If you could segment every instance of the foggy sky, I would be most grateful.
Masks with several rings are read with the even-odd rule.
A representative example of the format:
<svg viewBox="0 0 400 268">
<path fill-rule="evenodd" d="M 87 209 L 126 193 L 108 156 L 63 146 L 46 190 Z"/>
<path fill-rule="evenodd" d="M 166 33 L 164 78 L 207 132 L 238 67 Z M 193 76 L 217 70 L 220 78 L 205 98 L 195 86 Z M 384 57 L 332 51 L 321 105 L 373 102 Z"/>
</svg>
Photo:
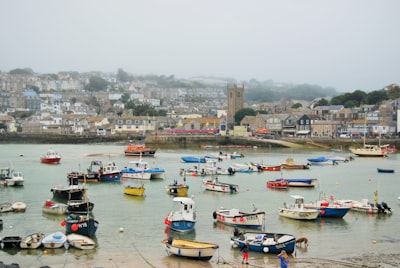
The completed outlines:
<svg viewBox="0 0 400 268">
<path fill-rule="evenodd" d="M 200 0 L 33 0 L 0 0 L 0 71 L 7 72 L 16 68 L 30 68 L 39 73 L 56 73 L 60 71 L 100 71 L 116 73 L 118 68 L 136 75 L 154 74 L 188 78 L 196 76 L 230 77 L 240 81 L 253 79 L 298 84 L 306 83 L 335 88 L 339 91 L 353 91 L 359 89 L 367 91 L 380 89 L 392 83 L 400 84 L 400 15 L 400 1 L 394 0 L 373 1 L 369 0 L 295 0 L 291 1 L 279 0 Z"/>
</svg>

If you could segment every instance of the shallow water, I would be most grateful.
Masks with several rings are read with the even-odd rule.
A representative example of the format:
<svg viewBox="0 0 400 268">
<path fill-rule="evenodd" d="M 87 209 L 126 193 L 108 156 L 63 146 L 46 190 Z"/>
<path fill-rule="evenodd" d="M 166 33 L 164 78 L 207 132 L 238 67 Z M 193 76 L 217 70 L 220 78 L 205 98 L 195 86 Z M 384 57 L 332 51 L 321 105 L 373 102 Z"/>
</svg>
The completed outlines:
<svg viewBox="0 0 400 268">
<path fill-rule="evenodd" d="M 166 168 L 165 180 L 144 181 L 146 190 L 146 197 L 135 197 L 124 195 L 122 183 L 96 183 L 88 184 L 88 194 L 91 201 L 95 203 L 93 214 L 100 223 L 96 236 L 98 246 L 95 250 L 87 252 L 71 249 L 47 250 L 47 255 L 43 256 L 43 250 L 0 251 L 0 260 L 5 263 L 18 262 L 24 267 L 35 267 L 52 264 L 65 264 L 71 261 L 92 262 L 128 257 L 134 255 L 139 257 L 150 266 L 159 267 L 178 267 L 167 262 L 172 258 L 167 256 L 160 241 L 168 235 L 178 236 L 189 239 L 218 243 L 220 248 L 210 263 L 215 263 L 221 260 L 238 263 L 241 259 L 240 250 L 230 248 L 230 237 L 234 228 L 213 222 L 212 212 L 219 207 L 238 208 L 243 211 L 251 211 L 254 207 L 267 212 L 266 231 L 293 234 L 298 237 L 305 236 L 309 238 L 309 247 L 297 248 L 296 256 L 303 258 L 338 258 L 363 253 L 383 253 L 400 248 L 399 215 L 399 181 L 397 173 L 391 174 L 376 173 L 376 168 L 395 168 L 399 173 L 398 154 L 391 154 L 389 158 L 357 158 L 353 161 L 333 166 L 312 166 L 310 170 L 284 170 L 280 172 L 246 173 L 237 173 L 233 176 L 220 176 L 218 180 L 238 184 L 240 189 L 238 194 L 228 194 L 205 191 L 202 185 L 202 177 L 186 177 L 187 183 L 190 187 L 189 194 L 194 196 L 197 208 L 197 224 L 194 232 L 183 235 L 168 231 L 164 224 L 164 218 L 171 210 L 178 209 L 172 202 L 172 196 L 166 193 L 165 186 L 175 179 L 182 180 L 178 170 L 194 165 L 179 162 L 181 156 L 199 156 L 216 151 L 200 150 L 158 150 L 156 157 L 143 159 L 152 167 Z M 41 231 L 46 234 L 57 231 L 64 231 L 60 224 L 64 217 L 42 214 L 41 207 L 45 200 L 52 198 L 51 187 L 57 184 L 66 184 L 66 174 L 73 170 L 85 171 L 92 160 L 113 161 L 120 167 L 128 165 L 128 161 L 137 159 L 123 156 L 124 145 L 110 144 L 82 145 L 32 145 L 11 144 L 1 145 L 0 166 L 12 166 L 25 174 L 25 186 L 18 188 L 0 188 L 0 202 L 11 202 L 24 201 L 28 206 L 26 213 L 3 213 L 0 217 L 4 223 L 0 236 L 18 235 L 22 237 L 34 232 Z M 305 222 L 278 217 L 278 209 L 284 202 L 289 203 L 293 201 L 290 195 L 297 194 L 304 196 L 306 202 L 317 200 L 321 192 L 339 199 L 373 199 L 373 193 L 377 189 L 380 201 L 385 201 L 393 210 L 393 215 L 369 215 L 357 212 L 350 212 L 342 219 L 323 219 Z M 235 149 L 244 153 L 245 158 L 225 161 L 220 163 L 220 167 L 227 167 L 231 164 L 256 162 L 273 165 L 281 164 L 288 157 L 292 157 L 297 164 L 305 164 L 307 157 L 348 155 L 347 152 L 340 153 L 328 151 L 324 152 L 296 151 L 289 149 Z M 266 189 L 266 180 L 282 177 L 287 178 L 318 178 L 318 187 L 311 189 L 292 188 L 286 191 Z M 54 149 L 62 155 L 61 165 L 53 165 L 41 164 L 38 158 L 49 149 Z M 264 264 L 270 263 L 276 265 L 276 256 L 258 253 L 251 253 L 251 259 L 259 260 Z M 183 267 L 187 267 L 187 262 L 182 262 Z"/>
</svg>

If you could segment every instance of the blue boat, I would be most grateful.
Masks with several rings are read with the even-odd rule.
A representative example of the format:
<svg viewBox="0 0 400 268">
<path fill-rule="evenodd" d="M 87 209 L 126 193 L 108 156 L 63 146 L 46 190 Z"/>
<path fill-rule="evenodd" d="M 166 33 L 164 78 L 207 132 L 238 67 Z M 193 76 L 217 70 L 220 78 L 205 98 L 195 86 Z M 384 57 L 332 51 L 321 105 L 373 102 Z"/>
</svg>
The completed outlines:
<svg viewBox="0 0 400 268">
<path fill-rule="evenodd" d="M 377 172 L 382 173 L 394 173 L 394 169 L 387 169 L 377 168 Z"/>
<path fill-rule="evenodd" d="M 188 232 L 194 230 L 196 221 L 195 208 L 195 203 L 192 198 L 182 197 L 174 197 L 173 201 L 181 204 L 181 209 L 177 211 L 170 212 L 164 220 L 164 223 L 171 229 L 175 231 L 182 232 Z"/>
<path fill-rule="evenodd" d="M 64 221 L 64 222 L 66 229 L 66 234 L 75 233 L 91 237 L 95 236 L 95 234 L 97 230 L 99 222 L 89 215 L 80 215 L 70 214 Z"/>
<path fill-rule="evenodd" d="M 338 164 L 337 160 L 332 159 L 321 156 L 322 157 L 311 158 L 307 158 L 307 159 L 311 164 L 312 165 L 333 165 Z"/>
<path fill-rule="evenodd" d="M 319 210 L 320 212 L 320 217 L 341 218 L 343 218 L 351 208 L 350 206 L 345 206 L 334 203 L 333 204 L 327 201 L 323 200 L 320 201 L 315 202 L 317 203 L 312 203 L 304 204 L 305 209 L 306 208 L 315 208 Z"/>
<path fill-rule="evenodd" d="M 284 179 L 288 182 L 288 186 L 293 187 L 315 187 L 317 180 L 318 179 L 310 178 L 296 178 L 294 179 Z M 277 181 L 282 180 L 282 178 L 278 179 L 277 180 Z"/>
<path fill-rule="evenodd" d="M 238 248 L 242 248 L 246 242 L 249 242 L 249 250 L 252 251 L 277 254 L 284 250 L 289 254 L 293 253 L 295 249 L 296 242 L 296 238 L 292 235 L 288 234 L 272 233 L 250 232 L 240 233 L 236 227 L 234 230 L 234 234 L 231 238 L 231 246 Z"/>
<path fill-rule="evenodd" d="M 134 167 L 127 167 L 121 170 L 122 176 L 122 178 L 135 179 L 163 179 L 165 171 L 164 169 L 158 168 L 149 168 L 148 163 L 140 160 L 138 161 L 132 161 L 128 162 Z"/>
<path fill-rule="evenodd" d="M 206 158 L 204 157 L 198 157 L 188 156 L 184 156 L 180 158 L 182 159 L 181 160 L 186 163 L 206 163 Z"/>
</svg>

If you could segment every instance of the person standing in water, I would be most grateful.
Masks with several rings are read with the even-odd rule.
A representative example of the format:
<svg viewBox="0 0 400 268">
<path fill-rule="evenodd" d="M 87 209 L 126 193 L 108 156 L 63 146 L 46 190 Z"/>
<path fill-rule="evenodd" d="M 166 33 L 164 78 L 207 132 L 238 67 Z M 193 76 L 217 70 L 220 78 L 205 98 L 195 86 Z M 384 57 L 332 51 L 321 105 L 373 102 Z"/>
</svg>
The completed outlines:
<svg viewBox="0 0 400 268">
<path fill-rule="evenodd" d="M 243 253 L 242 264 L 244 263 L 248 264 L 249 252 L 249 243 L 247 240 L 246 242 L 241 249 L 241 250 Z"/>
<path fill-rule="evenodd" d="M 280 254 L 278 254 L 278 258 L 280 259 L 280 267 L 283 268 L 287 268 L 289 263 L 289 258 L 285 250 L 282 250 Z"/>
</svg>

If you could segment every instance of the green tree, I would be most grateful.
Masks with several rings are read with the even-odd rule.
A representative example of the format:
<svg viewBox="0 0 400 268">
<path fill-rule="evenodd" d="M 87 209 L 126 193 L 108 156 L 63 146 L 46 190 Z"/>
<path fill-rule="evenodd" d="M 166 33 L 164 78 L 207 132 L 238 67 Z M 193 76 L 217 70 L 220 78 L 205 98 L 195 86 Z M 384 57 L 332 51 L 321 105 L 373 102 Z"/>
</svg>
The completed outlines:
<svg viewBox="0 0 400 268">
<path fill-rule="evenodd" d="M 376 104 L 380 103 L 384 100 L 388 99 L 388 97 L 386 91 L 382 89 L 383 90 L 376 90 L 371 92 L 367 94 L 367 104 Z"/>
<path fill-rule="evenodd" d="M 387 95 L 389 99 L 395 99 L 400 98 L 400 87 L 396 85 L 396 86 L 391 87 L 387 92 Z"/>
<path fill-rule="evenodd" d="M 132 79 L 128 73 L 126 72 L 121 68 L 119 68 L 117 72 L 117 77 L 118 81 L 123 82 L 128 82 L 132 80 Z"/>
<path fill-rule="evenodd" d="M 256 116 L 257 114 L 257 113 L 254 109 L 250 108 L 244 108 L 237 111 L 234 116 L 235 122 L 237 124 L 239 124 L 242 119 L 246 116 L 248 115 L 251 116 Z"/>
<path fill-rule="evenodd" d="M 327 106 L 329 105 L 329 101 L 324 98 L 321 99 L 314 105 L 315 107 L 320 106 Z"/>
<path fill-rule="evenodd" d="M 109 83 L 105 80 L 102 78 L 98 76 L 93 76 L 89 78 L 89 83 L 87 87 L 88 90 L 91 91 L 105 91 L 107 88 Z"/>
<path fill-rule="evenodd" d="M 124 93 L 121 97 L 121 99 L 120 97 L 121 102 L 125 104 L 126 103 L 130 100 L 130 96 L 129 93 Z"/>
<path fill-rule="evenodd" d="M 296 103 L 291 106 L 292 109 L 296 109 L 302 107 L 303 107 L 301 103 Z"/>
</svg>

